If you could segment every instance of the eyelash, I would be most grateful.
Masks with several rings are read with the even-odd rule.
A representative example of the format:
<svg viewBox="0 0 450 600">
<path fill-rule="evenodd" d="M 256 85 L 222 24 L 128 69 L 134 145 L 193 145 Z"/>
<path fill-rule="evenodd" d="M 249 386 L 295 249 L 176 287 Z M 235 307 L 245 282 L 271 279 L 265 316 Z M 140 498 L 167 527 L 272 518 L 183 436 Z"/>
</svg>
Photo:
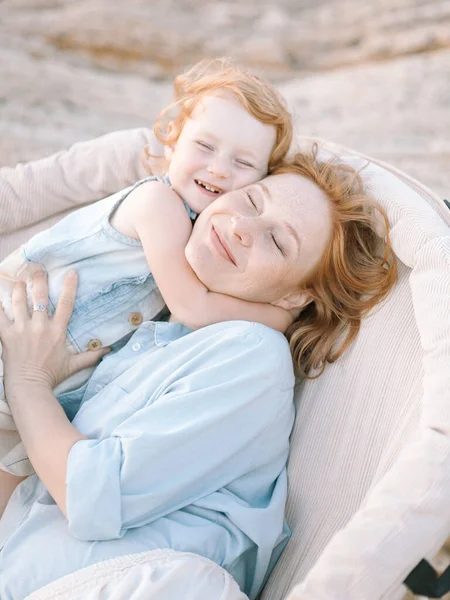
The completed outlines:
<svg viewBox="0 0 450 600">
<path fill-rule="evenodd" d="M 279 251 L 282 255 L 282 256 L 286 256 L 285 255 L 284 249 L 280 246 L 275 237 L 272 233 L 271 235 L 273 242 Z"/>
<path fill-rule="evenodd" d="M 274 244 L 278 250 L 282 255 L 282 256 L 286 256 L 284 250 L 282 246 L 280 246 L 275 237 L 272 233 L 271 237 Z M 256 205 L 251 196 L 247 191 L 246 195 L 248 199 L 255 209 L 257 209 Z"/>
<path fill-rule="evenodd" d="M 196 143 L 202 148 L 211 151 L 215 150 L 212 146 L 204 142 L 198 140 Z M 238 165 L 254 169 L 255 168 L 252 164 L 245 161 L 238 160 L 236 161 Z"/>
<path fill-rule="evenodd" d="M 254 165 L 251 164 L 245 161 L 239 160 L 236 161 L 239 165 L 251 168 L 255 168 Z"/>
<path fill-rule="evenodd" d="M 208 150 L 213 150 L 213 147 L 206 143 L 201 141 L 197 141 L 197 144 L 201 147 Z"/>
<path fill-rule="evenodd" d="M 246 195 L 248 199 L 254 208 L 257 210 L 257 207 L 250 194 L 251 193 L 246 192 Z"/>
</svg>

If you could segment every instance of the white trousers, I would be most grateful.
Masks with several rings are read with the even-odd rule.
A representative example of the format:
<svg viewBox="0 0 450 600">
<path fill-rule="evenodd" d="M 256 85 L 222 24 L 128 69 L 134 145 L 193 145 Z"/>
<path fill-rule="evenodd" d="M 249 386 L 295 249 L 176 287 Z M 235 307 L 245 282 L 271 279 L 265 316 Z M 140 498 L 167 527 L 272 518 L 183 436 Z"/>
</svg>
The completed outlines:
<svg viewBox="0 0 450 600">
<path fill-rule="evenodd" d="M 28 596 L 25 600 L 248 600 L 247 596 L 241 592 L 237 584 L 230 574 L 209 559 L 193 554 L 164 549 L 120 557 L 98 563 L 66 576 L 40 589 Z"/>
</svg>

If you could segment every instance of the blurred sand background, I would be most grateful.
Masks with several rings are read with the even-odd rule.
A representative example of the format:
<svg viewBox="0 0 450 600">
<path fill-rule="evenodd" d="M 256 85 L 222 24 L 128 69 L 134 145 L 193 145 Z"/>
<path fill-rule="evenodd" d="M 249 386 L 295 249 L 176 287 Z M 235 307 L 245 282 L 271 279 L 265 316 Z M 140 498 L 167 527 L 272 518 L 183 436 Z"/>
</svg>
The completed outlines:
<svg viewBox="0 0 450 600">
<path fill-rule="evenodd" d="M 171 95 L 171 77 L 204 56 L 233 55 L 276 83 L 294 112 L 299 132 L 333 140 L 393 163 L 426 183 L 446 198 L 450 193 L 450 0 L 280 0 L 273 2 L 262 0 L 89 0 L 0 0 L 0 164 L 5 165 L 40 157 L 84 139 L 113 130 L 151 124 Z"/>
</svg>

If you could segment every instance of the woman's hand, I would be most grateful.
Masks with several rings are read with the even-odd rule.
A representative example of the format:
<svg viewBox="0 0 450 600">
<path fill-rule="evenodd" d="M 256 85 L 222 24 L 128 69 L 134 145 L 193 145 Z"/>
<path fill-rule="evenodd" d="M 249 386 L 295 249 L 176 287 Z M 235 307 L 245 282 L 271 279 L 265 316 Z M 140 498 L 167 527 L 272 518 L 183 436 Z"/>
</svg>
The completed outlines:
<svg viewBox="0 0 450 600">
<path fill-rule="evenodd" d="M 6 398 L 12 397 L 22 387 L 31 388 L 38 387 L 52 389 L 59 383 L 81 369 L 95 365 L 102 356 L 108 352 L 108 348 L 76 354 L 70 354 L 66 346 L 66 336 L 67 328 L 73 309 L 78 281 L 76 272 L 72 271 L 66 275 L 60 297 L 53 318 L 49 318 L 46 308 L 48 304 L 48 286 L 46 274 L 41 272 L 34 274 L 32 300 L 35 307 L 45 307 L 45 310 L 34 310 L 30 315 L 27 304 L 25 283 L 17 282 L 13 291 L 12 302 L 14 321 L 10 322 L 0 306 L 0 337 L 3 347 L 4 381 Z"/>
</svg>

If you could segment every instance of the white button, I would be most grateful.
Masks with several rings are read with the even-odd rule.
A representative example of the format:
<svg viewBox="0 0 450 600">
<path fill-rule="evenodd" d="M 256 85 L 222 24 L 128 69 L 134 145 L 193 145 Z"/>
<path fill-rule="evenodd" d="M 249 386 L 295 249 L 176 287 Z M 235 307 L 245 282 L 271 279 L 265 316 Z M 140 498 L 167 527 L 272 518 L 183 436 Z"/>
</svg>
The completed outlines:
<svg viewBox="0 0 450 600">
<path fill-rule="evenodd" d="M 95 391 L 98 392 L 100 392 L 103 388 L 103 386 L 99 384 L 98 383 L 95 387 Z"/>
<path fill-rule="evenodd" d="M 135 351 L 139 351 L 141 349 L 141 345 L 139 343 L 135 343 L 134 345 L 133 343 L 132 350 Z"/>
</svg>

